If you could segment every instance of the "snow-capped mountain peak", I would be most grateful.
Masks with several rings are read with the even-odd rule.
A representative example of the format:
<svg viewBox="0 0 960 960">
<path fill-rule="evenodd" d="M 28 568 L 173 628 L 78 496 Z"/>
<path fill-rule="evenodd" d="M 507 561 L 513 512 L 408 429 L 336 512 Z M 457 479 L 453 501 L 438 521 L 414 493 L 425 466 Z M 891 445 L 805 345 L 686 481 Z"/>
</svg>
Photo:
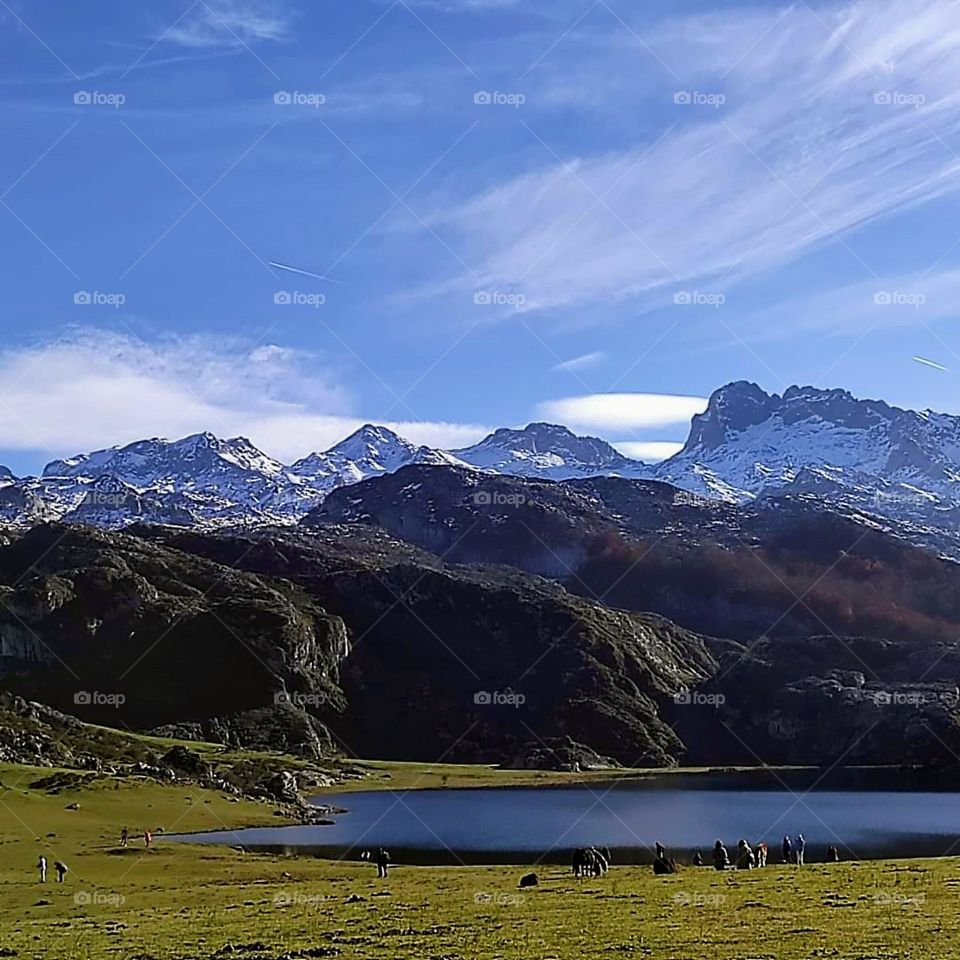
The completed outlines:
<svg viewBox="0 0 960 960">
<path fill-rule="evenodd" d="M 694 417 L 688 441 L 679 453 L 656 468 L 658 478 L 696 492 L 735 501 L 775 492 L 801 492 L 842 499 L 863 509 L 903 513 L 905 502 L 927 511 L 934 502 L 951 509 L 960 501 L 960 417 L 901 409 L 877 400 L 861 400 L 842 389 L 822 389 L 811 386 L 791 386 L 782 395 L 768 394 L 756 385 L 740 381 L 718 389 L 710 398 L 706 412 Z"/>
<path fill-rule="evenodd" d="M 632 477 L 647 477 L 650 471 L 644 464 L 621 455 L 609 444 L 599 438 L 578 436 L 564 426 L 539 422 L 532 423 L 521 429 L 500 428 L 474 446 L 452 451 L 461 460 L 480 469 L 509 474 L 558 480 L 607 474 Z"/>
</svg>

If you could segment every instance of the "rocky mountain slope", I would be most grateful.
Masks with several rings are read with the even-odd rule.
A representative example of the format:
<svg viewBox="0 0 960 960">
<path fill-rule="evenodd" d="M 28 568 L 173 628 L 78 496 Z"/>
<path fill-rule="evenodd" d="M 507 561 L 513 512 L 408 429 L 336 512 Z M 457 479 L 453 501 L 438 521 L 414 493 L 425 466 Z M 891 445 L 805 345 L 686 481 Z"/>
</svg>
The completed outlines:
<svg viewBox="0 0 960 960">
<path fill-rule="evenodd" d="M 694 694 L 704 699 L 686 700 L 664 711 L 693 754 L 705 760 L 751 763 L 747 744 L 762 758 L 809 764 L 849 754 L 864 762 L 924 757 L 945 762 L 951 749 L 960 751 L 956 681 L 960 674 L 960 607 L 960 567 L 883 531 L 878 525 L 824 509 L 822 504 L 804 496 L 768 496 L 737 506 L 689 494 L 657 482 L 602 478 L 552 483 L 414 466 L 334 493 L 302 522 L 314 530 L 334 522 L 379 527 L 451 559 L 475 563 L 503 562 L 555 578 L 569 590 L 616 608 L 654 611 L 689 629 L 717 638 L 709 644 L 722 665 Z"/>
<path fill-rule="evenodd" d="M 334 728 L 357 754 L 422 759 L 497 759 L 510 763 L 554 765 L 561 761 L 595 762 L 598 755 L 622 763 L 665 764 L 685 749 L 659 717 L 660 704 L 678 691 L 712 674 L 716 663 L 704 639 L 657 616 L 613 610 L 575 595 L 552 582 L 504 567 L 452 565 L 376 530 L 330 524 L 303 535 L 281 530 L 239 536 L 150 531 L 170 546 L 265 576 L 290 579 L 347 624 L 352 648 L 341 669 L 341 685 L 349 706 Z"/>
<path fill-rule="evenodd" d="M 138 729 L 156 728 L 257 743 L 253 728 L 282 725 L 287 748 L 292 728 L 276 719 L 277 710 L 304 708 L 320 738 L 329 735 L 359 755 L 428 760 L 481 760 L 543 765 L 609 762 L 661 765 L 673 762 L 685 749 L 660 716 L 660 706 L 673 694 L 712 675 L 717 665 L 703 638 L 653 615 L 621 612 L 569 593 L 557 584 L 507 568 L 451 566 L 377 531 L 335 527 L 305 535 L 277 528 L 246 535 L 211 535 L 151 528 L 140 535 L 52 525 L 36 528 L 0 549 L 0 684 L 8 690 L 87 718 Z"/>
<path fill-rule="evenodd" d="M 135 537 L 91 528 L 38 526 L 0 549 L 0 664 L 5 688 L 100 722 L 118 719 L 140 728 L 181 721 L 206 722 L 274 705 L 278 694 L 288 691 L 306 694 L 333 714 L 343 707 L 337 671 L 349 648 L 345 625 L 292 584 L 266 580 Z"/>
<path fill-rule="evenodd" d="M 760 557 L 702 544 L 690 555 L 663 554 L 609 527 L 596 533 L 600 554 L 589 551 L 576 577 L 549 579 L 499 564 L 452 564 L 363 522 L 213 533 L 140 526 L 123 533 L 57 525 L 40 526 L 0 546 L 0 688 L 109 725 L 321 756 L 337 747 L 358 755 L 427 760 L 491 761 L 526 766 L 618 763 L 660 765 L 684 759 L 707 763 L 788 762 L 940 763 L 960 748 L 956 681 L 960 673 L 960 585 L 955 565 L 874 532 L 876 541 L 842 559 L 828 529 L 811 530 L 809 543 L 787 547 L 771 542 Z M 824 624 L 842 623 L 849 609 L 861 631 L 825 630 Z M 584 514 L 595 491 L 570 495 Z M 708 622 L 721 632 L 712 638 L 691 627 Z M 671 608 L 678 622 L 642 609 Z M 771 577 L 757 581 L 762 564 L 773 564 Z M 611 510 L 597 527 L 618 523 Z"/>
</svg>

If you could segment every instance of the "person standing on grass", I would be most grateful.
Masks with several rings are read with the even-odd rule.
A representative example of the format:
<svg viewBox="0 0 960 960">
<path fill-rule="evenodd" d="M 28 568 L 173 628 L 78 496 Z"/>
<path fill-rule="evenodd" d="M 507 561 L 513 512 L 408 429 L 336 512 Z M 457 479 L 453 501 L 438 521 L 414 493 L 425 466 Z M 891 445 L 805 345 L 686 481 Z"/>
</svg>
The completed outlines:
<svg viewBox="0 0 960 960">
<path fill-rule="evenodd" d="M 39 879 L 41 883 L 46 883 L 47 865 L 47 861 L 44 855 L 40 855 L 37 866 L 39 873 Z"/>
<path fill-rule="evenodd" d="M 389 854 L 382 846 L 377 849 L 375 861 L 377 866 L 377 878 L 385 878 L 388 876 Z"/>
<path fill-rule="evenodd" d="M 55 861 L 54 866 L 57 873 L 57 879 L 58 883 L 63 883 L 68 869 L 64 863 L 60 861 Z"/>
<path fill-rule="evenodd" d="M 804 866 L 804 861 L 805 841 L 802 834 L 798 834 L 796 841 L 796 862 L 798 866 Z"/>
<path fill-rule="evenodd" d="M 152 834 L 148 829 L 144 833 L 144 841 L 146 849 L 150 849 L 152 842 Z"/>
<path fill-rule="evenodd" d="M 782 842 L 782 855 L 784 864 L 788 864 L 793 861 L 792 852 L 792 845 L 789 836 L 785 835 Z"/>
<path fill-rule="evenodd" d="M 129 834 L 129 829 L 125 826 L 121 829 L 120 841 L 122 847 L 126 848 L 128 844 Z"/>
</svg>

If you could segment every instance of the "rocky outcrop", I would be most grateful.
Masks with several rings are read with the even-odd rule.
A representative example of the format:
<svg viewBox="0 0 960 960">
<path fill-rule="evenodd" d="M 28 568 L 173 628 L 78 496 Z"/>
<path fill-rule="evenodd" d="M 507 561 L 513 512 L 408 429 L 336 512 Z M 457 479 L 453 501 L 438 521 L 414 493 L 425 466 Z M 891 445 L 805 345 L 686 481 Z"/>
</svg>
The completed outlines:
<svg viewBox="0 0 960 960">
<path fill-rule="evenodd" d="M 136 537 L 79 527 L 43 526 L 0 550 L 0 645 L 4 685 L 11 690 L 77 713 L 85 719 L 143 728 L 171 722 L 207 722 L 273 706 L 291 690 L 305 698 L 317 714 L 335 714 L 345 706 L 338 682 L 339 662 L 346 652 L 346 626 L 293 584 L 266 580 Z M 236 733 L 243 725 L 236 719 L 222 722 Z"/>
<path fill-rule="evenodd" d="M 683 753 L 683 745 L 659 716 L 659 703 L 676 691 L 710 676 L 716 666 L 703 638 L 657 616 L 614 610 L 577 596 L 550 581 L 503 567 L 454 566 L 370 528 L 324 525 L 311 532 L 207 536 L 167 531 L 151 532 L 171 546 L 269 577 L 291 579 L 347 624 L 352 647 L 342 664 L 340 680 L 348 705 L 332 729 L 355 754 L 425 760 L 508 761 L 532 743 L 564 736 L 622 764 L 671 764 Z"/>
</svg>

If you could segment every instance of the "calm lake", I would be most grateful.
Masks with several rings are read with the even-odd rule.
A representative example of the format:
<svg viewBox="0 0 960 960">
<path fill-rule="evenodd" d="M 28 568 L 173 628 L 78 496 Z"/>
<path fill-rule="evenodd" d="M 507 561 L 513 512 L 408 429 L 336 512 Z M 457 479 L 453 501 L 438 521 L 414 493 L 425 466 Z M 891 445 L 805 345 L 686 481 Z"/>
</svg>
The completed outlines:
<svg viewBox="0 0 960 960">
<path fill-rule="evenodd" d="M 386 847 L 396 861 L 423 864 L 480 863 L 568 862 L 572 847 L 608 845 L 616 862 L 650 862 L 653 842 L 660 840 L 682 861 L 699 848 L 706 859 L 718 837 L 733 851 L 739 838 L 769 843 L 772 862 L 779 862 L 782 835 L 805 835 L 808 861 L 822 860 L 828 844 L 837 844 L 844 859 L 956 854 L 960 849 L 960 793 L 908 788 L 889 774 L 858 779 L 858 789 L 819 788 L 812 774 L 793 772 L 773 780 L 744 774 L 663 776 L 640 781 L 551 788 L 440 789 L 326 794 L 315 802 L 344 807 L 350 812 L 336 815 L 334 825 L 263 828 L 197 834 L 177 839 L 245 846 L 253 850 L 287 851 L 355 859 L 367 848 Z"/>
</svg>

